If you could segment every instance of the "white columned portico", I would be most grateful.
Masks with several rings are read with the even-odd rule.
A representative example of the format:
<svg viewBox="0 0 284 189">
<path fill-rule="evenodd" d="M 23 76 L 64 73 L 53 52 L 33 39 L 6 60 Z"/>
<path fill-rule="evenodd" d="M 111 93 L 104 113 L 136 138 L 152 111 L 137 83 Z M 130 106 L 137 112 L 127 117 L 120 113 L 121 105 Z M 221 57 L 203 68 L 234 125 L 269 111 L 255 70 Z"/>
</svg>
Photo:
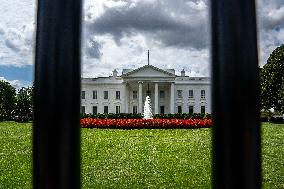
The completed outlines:
<svg viewBox="0 0 284 189">
<path fill-rule="evenodd" d="M 159 96 L 158 95 L 158 83 L 155 83 L 155 114 L 159 114 L 158 100 Z"/>
<path fill-rule="evenodd" d="M 175 92 L 175 86 L 173 81 L 171 84 L 171 88 L 170 103 L 170 112 L 172 115 L 175 111 L 174 112 L 175 108 L 174 106 L 175 102 L 174 94 Z"/>
<path fill-rule="evenodd" d="M 125 100 L 125 113 L 128 113 L 129 109 L 128 111 L 128 98 L 129 94 L 128 90 L 127 83 L 125 83 L 125 98 L 124 96 Z"/>
<path fill-rule="evenodd" d="M 138 83 L 139 87 L 138 96 L 138 113 L 143 113 L 143 109 L 142 111 L 143 106 L 143 102 L 142 91 L 142 86 L 143 88 L 142 83 L 144 82 L 139 81 Z"/>
</svg>

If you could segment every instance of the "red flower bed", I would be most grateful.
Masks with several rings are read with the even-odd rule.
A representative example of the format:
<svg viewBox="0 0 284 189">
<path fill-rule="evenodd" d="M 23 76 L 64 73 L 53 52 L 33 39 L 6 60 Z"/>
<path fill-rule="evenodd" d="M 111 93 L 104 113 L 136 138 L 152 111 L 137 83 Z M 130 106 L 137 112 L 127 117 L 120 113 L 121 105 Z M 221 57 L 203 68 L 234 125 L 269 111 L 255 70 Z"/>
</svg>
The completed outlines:
<svg viewBox="0 0 284 189">
<path fill-rule="evenodd" d="M 146 128 L 151 129 L 162 129 L 183 128 L 200 128 L 211 127 L 212 125 L 212 120 L 210 119 L 98 119 L 88 118 L 85 118 L 81 119 L 80 123 L 83 128 L 107 128 L 128 129 L 141 129 Z"/>
</svg>

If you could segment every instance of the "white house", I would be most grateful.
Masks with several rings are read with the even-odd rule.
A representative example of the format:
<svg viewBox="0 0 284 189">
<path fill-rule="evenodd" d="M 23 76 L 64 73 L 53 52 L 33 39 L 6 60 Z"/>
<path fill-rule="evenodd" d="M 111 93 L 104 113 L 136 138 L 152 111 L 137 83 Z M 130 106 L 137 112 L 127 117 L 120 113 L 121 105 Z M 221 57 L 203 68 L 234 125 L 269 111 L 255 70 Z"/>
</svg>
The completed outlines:
<svg viewBox="0 0 284 189">
<path fill-rule="evenodd" d="M 93 78 L 82 78 L 81 107 L 81 113 L 143 113 L 144 102 L 148 94 L 151 99 L 153 114 L 166 113 L 211 113 L 210 77 L 190 77 L 185 75 L 185 71 L 183 69 L 180 75 L 176 75 L 174 69 L 161 69 L 150 65 L 146 65 L 135 69 L 123 69 L 122 75 L 118 75 L 117 71 L 114 69 L 112 76 Z"/>
</svg>

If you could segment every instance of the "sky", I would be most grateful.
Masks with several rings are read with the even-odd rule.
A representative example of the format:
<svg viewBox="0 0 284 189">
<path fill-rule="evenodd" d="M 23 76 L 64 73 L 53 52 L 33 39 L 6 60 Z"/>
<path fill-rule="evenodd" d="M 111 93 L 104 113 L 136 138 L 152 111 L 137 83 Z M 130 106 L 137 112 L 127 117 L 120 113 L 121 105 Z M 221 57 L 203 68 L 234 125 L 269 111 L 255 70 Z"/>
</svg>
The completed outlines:
<svg viewBox="0 0 284 189">
<path fill-rule="evenodd" d="M 137 68 L 147 64 L 147 50 L 150 50 L 150 64 L 162 68 L 174 68 L 178 75 L 181 69 L 185 69 L 187 76 L 210 76 L 210 56 L 209 52 L 210 36 L 209 18 L 208 11 L 209 7 L 208 0 L 93 0 L 85 0 L 83 8 L 82 57 L 82 77 L 93 77 L 110 75 L 113 69 L 117 69 L 120 75 L 123 68 Z M 36 1 L 28 0 L 0 0 L 0 75 L 0 79 L 8 81 L 17 88 L 31 85 L 33 80 L 34 51 L 36 19 Z M 284 0 L 256 0 L 257 5 L 259 65 L 263 66 L 272 51 L 278 46 L 284 43 Z"/>
</svg>

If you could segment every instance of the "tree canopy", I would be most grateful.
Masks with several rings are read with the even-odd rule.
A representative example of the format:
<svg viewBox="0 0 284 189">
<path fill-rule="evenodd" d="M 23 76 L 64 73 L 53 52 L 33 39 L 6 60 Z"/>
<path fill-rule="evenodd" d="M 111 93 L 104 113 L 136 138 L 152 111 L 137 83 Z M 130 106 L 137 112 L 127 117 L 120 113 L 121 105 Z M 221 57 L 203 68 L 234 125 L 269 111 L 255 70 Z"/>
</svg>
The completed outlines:
<svg viewBox="0 0 284 189">
<path fill-rule="evenodd" d="M 0 80 L 0 121 L 3 120 L 11 120 L 15 113 L 16 97 L 16 91 L 15 89 L 10 83 L 3 80 Z"/>
<path fill-rule="evenodd" d="M 28 121 L 32 119 L 33 107 L 33 88 L 31 87 L 22 87 L 18 92 L 17 96 L 16 111 L 17 116 L 19 121 Z"/>
<path fill-rule="evenodd" d="M 280 113 L 284 113 L 284 44 L 277 48 L 273 51 L 268 59 L 266 64 L 263 67 L 260 72 L 261 96 L 261 105 L 263 110 L 267 110 L 271 108 Z"/>
</svg>

